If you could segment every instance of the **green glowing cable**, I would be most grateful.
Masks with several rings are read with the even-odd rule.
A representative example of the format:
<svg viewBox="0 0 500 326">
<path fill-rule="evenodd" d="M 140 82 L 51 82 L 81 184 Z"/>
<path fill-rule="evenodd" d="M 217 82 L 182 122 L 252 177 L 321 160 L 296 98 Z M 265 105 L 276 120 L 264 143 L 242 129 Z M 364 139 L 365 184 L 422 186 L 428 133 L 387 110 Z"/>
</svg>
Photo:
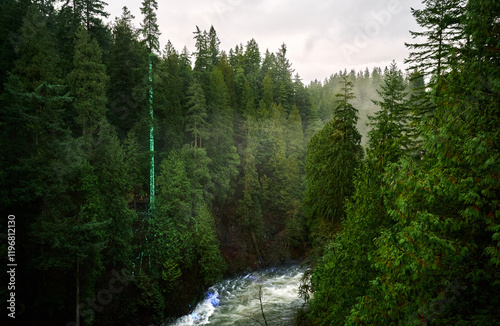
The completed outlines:
<svg viewBox="0 0 500 326">
<path fill-rule="evenodd" d="M 153 78 L 152 73 L 152 54 L 150 51 L 149 58 L 149 104 L 151 120 L 150 125 L 150 154 L 151 158 L 150 167 L 150 208 L 153 208 L 154 204 L 155 192 L 154 167 L 154 137 L 153 133 L 154 129 L 153 122 L 153 87 L 152 82 Z"/>
</svg>

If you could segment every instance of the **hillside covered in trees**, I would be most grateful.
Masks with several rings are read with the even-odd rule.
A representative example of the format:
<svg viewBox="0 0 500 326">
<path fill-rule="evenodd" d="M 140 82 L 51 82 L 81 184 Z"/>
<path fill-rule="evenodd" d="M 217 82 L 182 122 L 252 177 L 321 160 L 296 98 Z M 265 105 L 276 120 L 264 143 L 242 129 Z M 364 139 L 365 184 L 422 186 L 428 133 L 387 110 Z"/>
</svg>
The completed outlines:
<svg viewBox="0 0 500 326">
<path fill-rule="evenodd" d="M 160 49 L 155 0 L 142 1 L 142 23 L 137 27 L 128 8 L 108 26 L 102 22 L 109 15 L 102 0 L 77 0 L 69 2 L 4 0 L 0 6 L 1 27 L 0 88 L 0 206 L 4 216 L 16 215 L 17 299 L 16 317 L 27 325 L 155 325 L 190 311 L 211 284 L 228 275 L 306 258 L 311 267 L 299 290 L 307 302 L 296 323 L 320 325 L 357 324 L 499 324 L 500 285 L 499 166 L 500 69 L 499 65 L 500 5 L 492 0 L 424 0 L 425 9 L 412 11 L 423 32 L 411 32 L 423 42 L 409 44 L 408 73 L 402 72 L 395 61 L 390 66 L 338 72 L 305 85 L 287 57 L 287 45 L 277 45 L 275 52 L 261 49 L 254 38 L 223 52 L 216 29 L 193 26 L 194 52 L 176 49 L 170 41 Z M 2 241 L 0 251 L 7 258 L 8 244 Z M 8 299 L 7 287 L 0 288 L 0 295 Z"/>
</svg>

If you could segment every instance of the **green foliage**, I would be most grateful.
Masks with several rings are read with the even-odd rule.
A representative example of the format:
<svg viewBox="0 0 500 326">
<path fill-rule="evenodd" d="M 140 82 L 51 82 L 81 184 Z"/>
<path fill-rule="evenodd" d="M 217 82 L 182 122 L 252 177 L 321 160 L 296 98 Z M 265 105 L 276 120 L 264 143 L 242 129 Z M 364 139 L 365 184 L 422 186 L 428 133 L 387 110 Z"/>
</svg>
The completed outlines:
<svg viewBox="0 0 500 326">
<path fill-rule="evenodd" d="M 186 163 L 186 167 L 189 178 L 191 182 L 191 201 L 193 209 L 196 213 L 201 203 L 211 203 L 214 197 L 214 185 L 210 173 L 209 167 L 211 163 L 211 159 L 207 155 L 205 148 L 197 148 L 186 145 L 181 149 L 181 154 Z"/>
<path fill-rule="evenodd" d="M 241 181 L 243 188 L 243 199 L 240 199 L 238 209 L 238 213 L 241 217 L 243 225 L 259 235 L 262 234 L 263 229 L 262 210 L 261 204 L 262 198 L 261 187 L 257 167 L 257 152 L 258 140 L 256 136 L 256 128 L 257 122 L 251 118 L 247 120 L 247 128 L 246 147 L 241 156 L 242 162 L 243 175 Z"/>
<path fill-rule="evenodd" d="M 342 230 L 328 246 L 314 271 L 311 281 L 314 293 L 311 303 L 311 318 L 316 324 L 325 325 L 334 325 L 343 324 L 357 298 L 364 295 L 371 281 L 376 274 L 371 255 L 375 248 L 374 240 L 378 235 L 383 225 L 383 189 L 373 164 L 367 162 L 357 171 L 355 181 L 355 192 L 352 198 L 346 205 L 346 217 L 342 222 Z"/>
<path fill-rule="evenodd" d="M 424 31 L 410 31 L 413 38 L 425 38 L 422 43 L 404 44 L 411 50 L 415 50 L 410 55 L 407 61 L 411 63 L 410 69 L 414 68 L 438 79 L 439 80 L 444 74 L 450 66 L 450 61 L 455 50 L 456 43 L 462 36 L 460 30 L 460 23 L 463 16 L 464 0 L 448 0 L 444 1 L 430 0 L 424 0 L 425 9 L 412 9 L 412 13 L 419 25 L 425 29 Z"/>
<path fill-rule="evenodd" d="M 364 169 L 375 183 L 366 181 L 357 184 L 353 204 L 347 204 L 347 217 L 340 232 L 314 271 L 313 281 L 316 291 L 312 304 L 312 318 L 319 324 L 403 324 L 407 325 L 426 324 L 446 325 L 455 324 L 496 324 L 500 318 L 497 310 L 499 289 L 498 276 L 498 191 L 498 145 L 498 106 L 500 94 L 496 77 L 500 68 L 487 44 L 492 41 L 491 32 L 500 11 L 499 5 L 492 2 L 469 1 L 464 8 L 459 2 L 445 2 L 438 4 L 426 0 L 426 9 L 414 12 L 418 23 L 432 31 L 421 34 L 429 39 L 419 47 L 432 52 L 434 61 L 425 61 L 422 56 L 412 56 L 413 61 L 437 75 L 430 92 L 411 99 L 419 101 L 414 107 L 419 108 L 426 102 L 432 104 L 434 113 L 415 111 L 420 146 L 425 154 L 416 161 L 403 153 L 404 145 L 381 148 L 381 136 L 393 134 L 381 131 L 385 115 L 398 106 L 388 106 L 402 102 L 403 96 L 394 96 L 401 82 L 387 73 L 381 95 L 384 100 L 377 103 L 382 107 L 373 130 L 369 158 L 388 157 L 389 163 L 374 165 L 370 158 Z M 446 61 L 441 56 L 453 46 L 460 47 L 461 59 Z M 407 132 L 400 128 L 393 139 L 398 139 Z M 438 41 L 436 34 L 448 38 Z M 442 47 L 432 47 L 443 40 Z"/>
<path fill-rule="evenodd" d="M 106 231 L 107 236 L 106 260 L 108 264 L 118 267 L 129 265 L 132 252 L 131 244 L 133 237 L 132 224 L 137 218 L 136 213 L 128 208 L 128 202 L 129 196 L 133 189 L 131 176 L 127 173 L 128 169 L 125 159 L 125 153 L 114 131 L 110 125 L 105 124 L 101 129 L 95 150 L 95 157 L 93 161 L 95 168 L 97 178 L 100 180 L 98 188 L 106 200 L 104 207 L 104 214 L 111 221 Z"/>
<path fill-rule="evenodd" d="M 179 151 L 171 151 L 167 159 L 162 162 L 160 166 L 160 173 L 157 180 L 158 194 L 158 199 L 162 204 L 158 206 L 158 210 L 163 215 L 178 220 L 182 224 L 189 222 L 192 213 L 192 203 L 191 199 L 192 195 L 191 181 L 187 174 L 186 163 Z"/>
<path fill-rule="evenodd" d="M 74 107 L 77 114 L 76 121 L 81 128 L 85 137 L 94 137 L 99 126 L 105 118 L 107 100 L 106 89 L 109 78 L 106 74 L 106 69 L 101 60 L 101 51 L 96 40 L 91 38 L 84 28 L 80 27 L 77 33 L 76 37 L 74 61 L 74 69 L 68 77 L 68 82 L 71 86 L 72 94 L 75 98 L 74 103 Z"/>
<path fill-rule="evenodd" d="M 110 110 L 107 113 L 109 120 L 116 128 L 121 139 L 125 138 L 127 134 L 139 120 L 143 120 L 147 117 L 146 110 L 145 76 L 147 75 L 146 52 L 137 39 L 138 34 L 133 25 L 132 20 L 135 18 L 125 6 L 121 17 L 116 19 L 113 28 L 113 43 L 111 49 L 111 59 L 108 67 L 109 77 L 109 85 L 108 94 Z"/>
<path fill-rule="evenodd" d="M 270 202 L 269 206 L 275 209 L 283 208 L 285 205 L 285 195 L 286 189 L 283 188 L 286 176 L 287 156 L 286 158 L 285 125 L 286 117 L 282 106 L 274 104 L 271 109 L 271 116 L 269 132 L 271 148 L 268 164 L 270 173 L 276 182 L 271 183 L 268 194 L 268 199 Z"/>
<path fill-rule="evenodd" d="M 150 276 L 141 271 L 140 270 L 134 278 L 134 283 L 138 289 L 140 294 L 138 300 L 144 307 L 148 307 L 150 310 L 150 314 L 147 318 L 148 322 L 155 323 L 162 323 L 165 319 L 164 311 L 165 303 L 164 297 L 162 296 L 161 291 L 157 283 L 152 280 Z"/>
<path fill-rule="evenodd" d="M 361 137 L 356 129 L 357 111 L 349 104 L 349 100 L 353 98 L 351 91 L 352 84 L 344 77 L 343 93 L 338 94 L 339 99 L 332 120 L 313 136 L 308 145 L 306 160 L 306 172 L 307 186 L 305 194 L 305 203 L 310 224 L 317 228 L 320 221 L 327 221 L 334 224 L 339 224 L 344 215 L 344 200 L 353 193 L 353 185 L 352 180 L 354 172 L 362 157 L 363 151 L 360 145 Z"/>
<path fill-rule="evenodd" d="M 21 215 L 26 223 L 19 232 L 26 238 L 19 251 L 27 260 L 26 276 L 30 276 L 25 289 L 36 288 L 38 294 L 26 303 L 25 324 L 52 324 L 77 317 L 80 324 L 128 323 L 137 318 L 146 323 L 162 323 L 166 317 L 182 313 L 207 286 L 221 278 L 227 266 L 234 269 L 230 248 L 241 258 L 241 269 L 262 262 L 273 263 L 305 248 L 306 237 L 301 203 L 305 152 L 303 131 L 310 111 L 307 91 L 297 74 L 292 82 L 292 70 L 284 43 L 276 54 L 267 51 L 262 61 L 257 41 L 253 40 L 226 53 L 220 50 L 220 41 L 213 27 L 207 32 L 196 28 L 196 51 L 191 56 L 185 47 L 180 53 L 168 42 L 162 57 L 159 51 L 156 1 L 143 0 L 141 11 L 144 18 L 139 30 L 133 26 L 134 17 L 126 7 L 111 26 L 103 26 L 104 2 L 96 0 L 75 0 L 56 6 L 52 0 L 29 6 L 23 2 L 2 2 L 0 38 L 4 41 L 0 64 L 7 73 L 2 75 L 1 122 L 0 180 L 4 186 L 0 196 L 1 209 Z M 112 270 L 129 267 L 134 278 L 123 294 L 116 293 L 106 310 L 90 309 L 88 305 L 107 286 Z M 150 175 L 151 149 L 154 145 L 154 156 L 162 162 L 158 173 Z M 150 176 L 155 177 L 158 192 L 154 207 L 151 203 Z M 155 99 L 150 113 L 147 104 L 154 89 Z M 48 316 L 40 322 L 36 316 Z"/>
<path fill-rule="evenodd" d="M 189 89 L 188 116 L 186 124 L 186 131 L 190 132 L 194 139 L 194 147 L 197 148 L 202 146 L 202 139 L 206 139 L 207 134 L 206 132 L 207 116 L 207 112 L 205 96 L 202 88 L 199 83 L 195 82 Z"/>
<path fill-rule="evenodd" d="M 220 202 L 226 201 L 234 192 L 232 186 L 239 172 L 238 168 L 240 161 L 234 141 L 234 130 L 233 125 L 234 113 L 229 104 L 229 99 L 227 87 L 222 72 L 217 68 L 212 71 L 212 83 L 213 97 L 218 100 L 212 104 L 212 118 L 210 124 L 211 135 L 210 139 L 206 145 L 207 149 L 207 154 L 212 160 L 210 166 L 210 173 L 214 186 L 216 199 Z"/>
<path fill-rule="evenodd" d="M 383 100 L 373 102 L 381 108 L 373 117 L 369 117 L 373 129 L 369 133 L 370 141 L 369 139 L 370 152 L 374 160 L 379 161 L 382 167 L 389 162 L 395 162 L 405 152 L 407 152 L 410 145 L 410 140 L 408 136 L 408 123 L 409 117 L 406 99 L 405 98 L 407 94 L 405 91 L 406 87 L 401 73 L 397 68 L 396 63 L 393 61 L 387 74 L 384 75 L 384 81 L 381 87 L 381 91 L 377 91 Z"/>
<path fill-rule="evenodd" d="M 193 240 L 196 245 L 196 251 L 198 258 L 198 262 L 201 269 L 205 284 L 212 284 L 219 280 L 225 270 L 225 264 L 220 254 L 219 247 L 219 242 L 216 235 L 214 218 L 209 210 L 208 206 L 203 204 L 199 210 L 194 227 Z"/>
<path fill-rule="evenodd" d="M 77 0 L 73 2 L 73 10 L 75 14 L 78 18 L 78 21 L 82 23 L 86 28 L 86 30 L 90 32 L 92 28 L 94 28 L 103 23 L 99 17 L 108 17 L 109 13 L 105 12 L 104 7 L 108 4 L 101 0 Z"/>
<path fill-rule="evenodd" d="M 159 39 L 159 35 L 161 34 L 159 31 L 159 27 L 157 23 L 157 18 L 155 10 L 158 10 L 158 4 L 156 0 L 143 0 L 141 8 L 141 14 L 144 16 L 140 31 L 143 37 L 143 41 L 149 53 L 160 52 Z"/>
<path fill-rule="evenodd" d="M 160 91 L 155 94 L 155 115 L 157 123 L 156 132 L 157 136 L 156 147 L 159 152 L 167 152 L 172 149 L 178 149 L 182 146 L 184 139 L 183 135 L 185 122 L 182 104 L 185 96 L 182 89 L 183 80 L 181 73 L 180 56 L 169 41 L 166 46 L 164 55 L 158 66 L 157 72 L 155 89 L 162 90 L 169 90 L 166 92 Z"/>
</svg>

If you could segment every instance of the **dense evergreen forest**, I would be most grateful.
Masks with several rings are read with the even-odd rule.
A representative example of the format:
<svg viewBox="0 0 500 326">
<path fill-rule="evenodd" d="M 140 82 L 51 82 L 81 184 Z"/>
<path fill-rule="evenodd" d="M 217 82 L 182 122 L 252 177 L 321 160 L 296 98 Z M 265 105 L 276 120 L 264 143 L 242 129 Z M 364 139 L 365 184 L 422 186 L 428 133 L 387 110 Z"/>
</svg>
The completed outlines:
<svg viewBox="0 0 500 326">
<path fill-rule="evenodd" d="M 193 26 L 194 53 L 177 49 L 169 42 L 160 49 L 156 0 L 142 0 L 142 23 L 137 27 L 128 8 L 109 25 L 102 21 L 109 16 L 102 0 L 45 1 L 3 0 L 0 6 L 0 165 L 2 234 L 9 215 L 16 215 L 16 319 L 26 325 L 152 325 L 188 312 L 211 284 L 224 276 L 304 258 L 310 266 L 299 290 L 306 303 L 297 316 L 297 324 L 327 325 L 354 324 L 500 325 L 500 229 L 499 218 L 500 156 L 500 3 L 494 0 L 423 0 L 423 9 L 411 11 L 422 30 L 411 33 L 417 43 L 409 43 L 408 73 L 400 70 L 397 63 L 356 72 L 344 70 L 305 86 L 288 59 L 285 42 L 274 51 L 262 51 L 254 38 L 223 52 L 216 29 Z M 0 253 L 7 258 L 9 244 L 2 239 Z M 5 285 L 0 290 L 5 303 L 10 296 Z"/>
</svg>

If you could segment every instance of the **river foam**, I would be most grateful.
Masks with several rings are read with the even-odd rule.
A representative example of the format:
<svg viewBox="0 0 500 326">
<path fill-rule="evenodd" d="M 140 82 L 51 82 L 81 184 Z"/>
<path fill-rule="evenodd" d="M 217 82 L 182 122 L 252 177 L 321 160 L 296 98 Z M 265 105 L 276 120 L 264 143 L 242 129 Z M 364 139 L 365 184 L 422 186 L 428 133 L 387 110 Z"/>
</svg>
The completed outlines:
<svg viewBox="0 0 500 326">
<path fill-rule="evenodd" d="M 173 326 L 206 325 L 255 325 L 264 324 L 259 297 L 259 288 L 263 289 L 261 297 L 265 316 L 268 324 L 293 325 L 294 312 L 303 303 L 297 294 L 301 278 L 304 272 L 304 268 L 293 265 L 264 269 L 234 278 L 226 279 L 212 286 L 206 294 L 206 299 L 199 303 L 191 313 L 180 318 L 174 322 L 166 325 Z"/>
</svg>

